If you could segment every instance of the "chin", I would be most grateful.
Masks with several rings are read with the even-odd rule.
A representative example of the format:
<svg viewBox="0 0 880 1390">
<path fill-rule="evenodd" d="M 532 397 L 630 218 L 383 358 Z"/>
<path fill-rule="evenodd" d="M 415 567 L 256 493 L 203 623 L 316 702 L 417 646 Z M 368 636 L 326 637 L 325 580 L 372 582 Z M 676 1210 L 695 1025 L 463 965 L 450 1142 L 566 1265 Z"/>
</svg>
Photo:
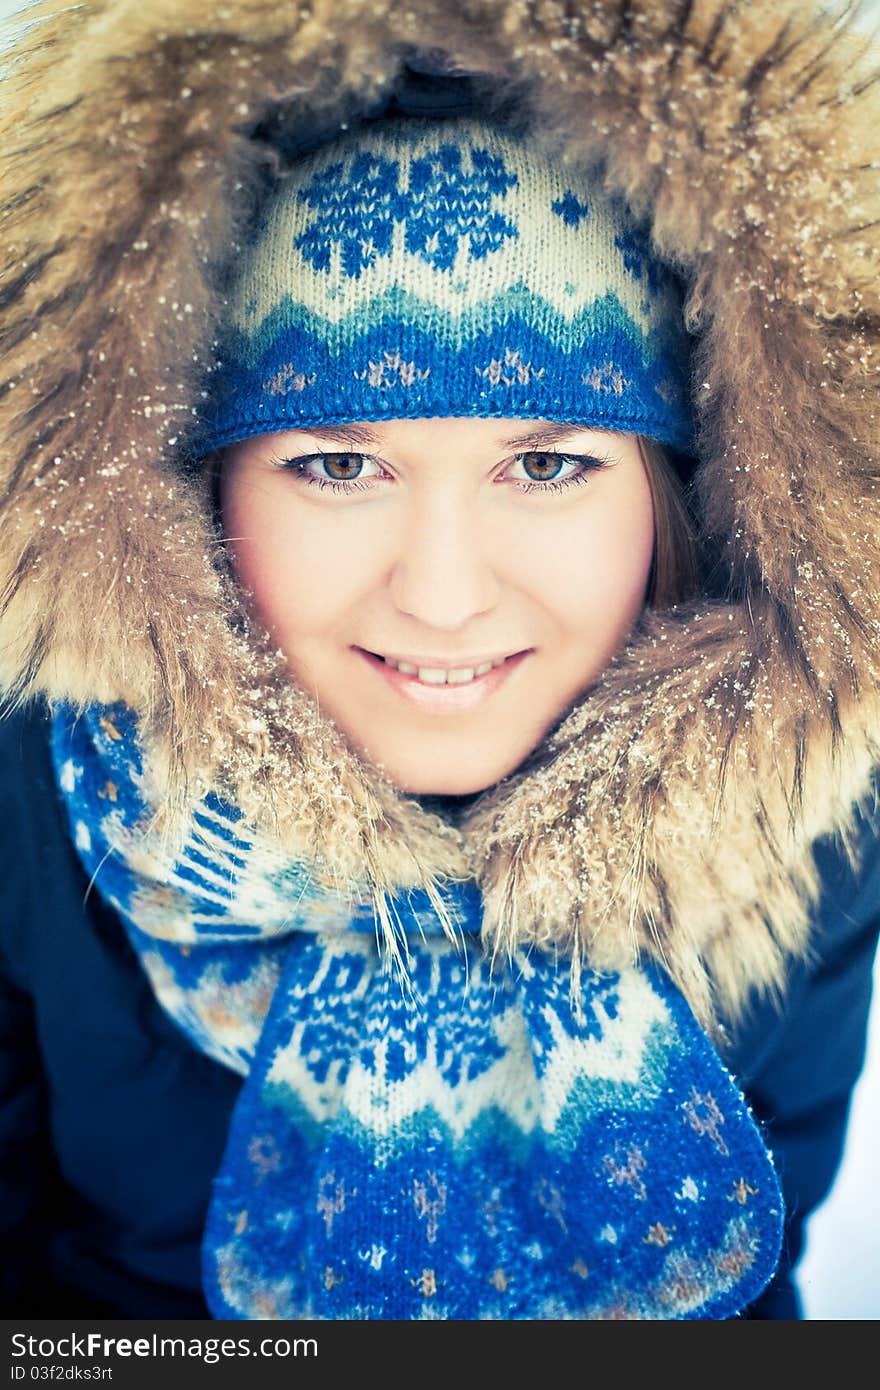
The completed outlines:
<svg viewBox="0 0 880 1390">
<path fill-rule="evenodd" d="M 415 796 L 466 795 L 481 792 L 494 784 L 517 766 L 519 760 L 477 766 L 473 764 L 451 769 L 448 764 L 444 766 L 403 764 L 387 759 L 381 763 L 383 771 L 402 792 Z"/>
<path fill-rule="evenodd" d="M 483 791 L 498 779 L 467 778 L 459 779 L 418 778 L 401 781 L 395 778 L 395 785 L 406 794 L 420 796 L 463 796 Z"/>
<path fill-rule="evenodd" d="M 359 738 L 350 733 L 353 744 L 402 792 L 416 796 L 467 796 L 486 790 L 517 770 L 540 740 L 542 727 L 533 727 L 519 731 L 520 738 L 507 740 L 503 747 L 493 746 L 487 736 L 490 731 L 484 727 L 479 733 L 447 730 L 435 737 L 419 732 L 399 738 L 370 738 L 361 730 Z"/>
</svg>

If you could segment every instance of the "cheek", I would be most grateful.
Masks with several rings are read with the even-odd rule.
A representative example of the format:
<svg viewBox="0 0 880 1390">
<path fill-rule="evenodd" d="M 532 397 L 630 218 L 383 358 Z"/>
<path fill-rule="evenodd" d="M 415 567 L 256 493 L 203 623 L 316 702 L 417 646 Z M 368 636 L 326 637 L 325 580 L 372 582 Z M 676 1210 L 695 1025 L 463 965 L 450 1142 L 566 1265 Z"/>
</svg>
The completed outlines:
<svg viewBox="0 0 880 1390">
<path fill-rule="evenodd" d="M 646 482 L 644 489 L 628 495 L 624 503 L 612 498 L 607 506 L 597 507 L 586 516 L 547 537 L 539 561 L 546 583 L 545 592 L 554 594 L 552 605 L 562 628 L 580 643 L 586 642 L 590 649 L 610 655 L 629 630 L 643 605 L 653 551 L 654 536 L 653 509 Z"/>
<path fill-rule="evenodd" d="M 357 550 L 327 509 L 307 505 L 295 494 L 288 479 L 275 477 L 250 477 L 231 475 L 220 488 L 224 529 L 233 566 L 241 582 L 252 591 L 258 616 L 283 640 L 328 630 L 336 618 L 345 614 L 369 581 Z"/>
</svg>

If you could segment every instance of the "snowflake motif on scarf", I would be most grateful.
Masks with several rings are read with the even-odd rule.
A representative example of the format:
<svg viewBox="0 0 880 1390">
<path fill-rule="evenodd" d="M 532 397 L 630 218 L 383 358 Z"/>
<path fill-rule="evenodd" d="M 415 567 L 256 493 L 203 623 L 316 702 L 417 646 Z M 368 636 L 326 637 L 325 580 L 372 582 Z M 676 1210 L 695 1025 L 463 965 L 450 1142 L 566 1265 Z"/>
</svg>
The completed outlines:
<svg viewBox="0 0 880 1390">
<path fill-rule="evenodd" d="M 722 1318 L 733 1316 L 758 1294 L 774 1271 L 781 1241 L 782 1203 L 776 1176 L 745 1102 L 676 989 L 651 965 L 604 976 L 585 970 L 579 1008 L 571 1008 L 568 965 L 533 951 L 494 971 L 480 948 L 481 898 L 476 884 L 448 884 L 448 902 L 463 935 L 457 944 L 442 934 L 425 895 L 412 890 L 394 897 L 407 942 L 410 991 L 384 958 L 368 900 L 341 901 L 245 826 L 238 810 L 213 793 L 195 806 L 186 838 L 169 845 L 155 830 L 149 764 L 132 710 L 94 705 L 79 720 L 64 706 L 53 715 L 53 759 L 75 846 L 95 889 L 114 907 L 162 1006 L 198 1049 L 244 1074 L 203 1236 L 203 1281 L 215 1318 L 399 1319 Z"/>
</svg>

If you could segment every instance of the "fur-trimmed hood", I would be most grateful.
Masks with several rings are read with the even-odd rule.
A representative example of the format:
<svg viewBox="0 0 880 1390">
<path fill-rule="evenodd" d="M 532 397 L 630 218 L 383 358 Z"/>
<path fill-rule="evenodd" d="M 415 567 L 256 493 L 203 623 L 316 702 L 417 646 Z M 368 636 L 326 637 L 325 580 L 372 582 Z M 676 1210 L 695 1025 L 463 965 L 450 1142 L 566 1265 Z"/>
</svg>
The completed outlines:
<svg viewBox="0 0 880 1390">
<path fill-rule="evenodd" d="M 0 109 L 0 687 L 8 699 L 123 700 L 139 712 L 167 771 L 169 806 L 219 781 L 259 823 L 339 885 L 441 888 L 444 876 L 477 878 L 484 893 L 486 942 L 502 950 L 530 939 L 606 968 L 646 951 L 663 961 L 702 1019 L 737 1014 L 753 985 L 779 986 L 787 954 L 806 952 L 815 836 L 846 831 L 878 756 L 878 364 L 880 197 L 877 174 L 880 92 L 863 37 L 796 0 L 582 0 L 476 0 L 457 8 L 424 0 L 192 1 L 93 0 L 71 9 L 43 0 L 8 56 Z M 334 131 L 386 101 L 408 60 L 470 74 L 488 112 L 516 108 L 572 170 L 602 167 L 607 187 L 650 221 L 655 248 L 686 280 L 698 438 L 695 500 L 711 569 L 701 601 L 644 616 L 619 656 L 517 771 L 480 796 L 457 827 L 393 787 L 290 682 L 278 653 L 248 622 L 215 529 L 207 479 L 184 468 L 184 444 L 222 320 L 222 289 L 258 194 L 307 130 Z"/>
</svg>

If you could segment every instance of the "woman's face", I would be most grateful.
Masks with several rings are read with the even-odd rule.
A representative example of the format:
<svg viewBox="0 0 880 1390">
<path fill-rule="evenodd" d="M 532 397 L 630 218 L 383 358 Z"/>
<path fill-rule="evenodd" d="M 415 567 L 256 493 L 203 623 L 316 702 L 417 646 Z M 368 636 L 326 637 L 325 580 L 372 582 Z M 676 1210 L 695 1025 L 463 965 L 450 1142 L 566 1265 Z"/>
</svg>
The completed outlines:
<svg viewBox="0 0 880 1390">
<path fill-rule="evenodd" d="M 515 769 L 566 709 L 595 680 L 622 643 L 643 606 L 655 529 L 650 489 L 636 436 L 523 419 L 430 418 L 288 431 L 253 437 L 225 450 L 221 495 L 224 528 L 238 580 L 253 594 L 252 610 L 272 632 L 294 676 L 363 753 L 380 766 L 402 790 L 415 794 L 464 794 L 484 789 Z"/>
</svg>

